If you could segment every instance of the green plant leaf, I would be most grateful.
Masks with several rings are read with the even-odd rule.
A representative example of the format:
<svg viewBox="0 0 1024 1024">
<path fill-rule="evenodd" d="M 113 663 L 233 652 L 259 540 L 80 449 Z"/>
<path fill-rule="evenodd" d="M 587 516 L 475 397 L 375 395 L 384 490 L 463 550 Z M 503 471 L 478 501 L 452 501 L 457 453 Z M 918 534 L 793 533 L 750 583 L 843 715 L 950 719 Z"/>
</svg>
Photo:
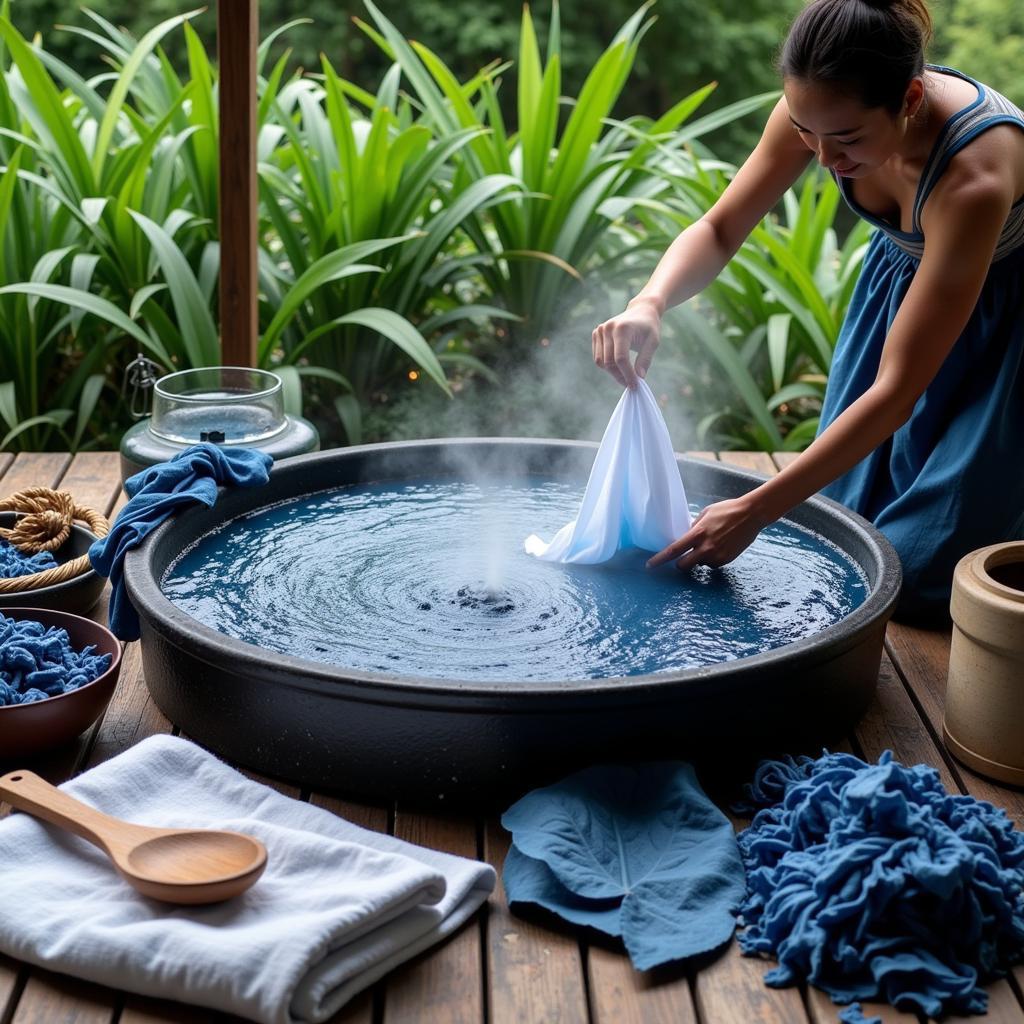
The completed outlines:
<svg viewBox="0 0 1024 1024">
<path fill-rule="evenodd" d="M 33 295 L 63 303 L 96 315 L 134 338 L 164 366 L 173 366 L 173 361 L 161 343 L 150 336 L 113 304 L 102 297 L 62 285 L 50 284 L 17 283 L 0 287 L 0 294 L 20 294 Z"/>
<path fill-rule="evenodd" d="M 64 426 L 72 414 L 72 410 L 59 409 L 43 414 L 33 416 L 19 423 L 6 434 L 0 441 L 0 450 L 4 450 L 20 435 L 36 426 L 47 425 L 59 428 Z"/>
<path fill-rule="evenodd" d="M 403 242 L 415 236 L 411 235 L 354 243 L 321 257 L 302 274 L 289 291 L 283 303 L 264 333 L 259 345 L 259 360 L 262 365 L 285 326 L 308 297 L 324 284 L 355 272 L 353 268 L 357 260 Z M 360 264 L 358 272 L 380 272 L 380 268 Z"/>
<path fill-rule="evenodd" d="M 99 128 L 93 154 L 92 166 L 95 180 L 100 181 L 102 172 L 116 125 L 133 80 L 144 62 L 162 38 L 175 27 L 202 12 L 202 7 L 165 20 L 144 35 L 124 65 L 112 90 L 107 98 L 104 116 Z"/>
<path fill-rule="evenodd" d="M 361 408 L 358 401 L 353 394 L 337 396 L 334 401 L 334 405 L 342 424 L 350 444 L 359 444 L 362 437 L 362 419 Z"/>
<path fill-rule="evenodd" d="M 77 450 L 94 411 L 106 380 L 102 374 L 93 374 L 88 377 L 81 391 L 75 429 L 72 440 L 72 451 Z"/>
<path fill-rule="evenodd" d="M 188 261 L 169 233 L 164 228 L 137 211 L 128 211 L 150 242 L 157 261 L 163 272 L 170 294 L 184 346 L 192 367 L 215 366 L 220 363 L 220 344 L 212 315 Z"/>
</svg>

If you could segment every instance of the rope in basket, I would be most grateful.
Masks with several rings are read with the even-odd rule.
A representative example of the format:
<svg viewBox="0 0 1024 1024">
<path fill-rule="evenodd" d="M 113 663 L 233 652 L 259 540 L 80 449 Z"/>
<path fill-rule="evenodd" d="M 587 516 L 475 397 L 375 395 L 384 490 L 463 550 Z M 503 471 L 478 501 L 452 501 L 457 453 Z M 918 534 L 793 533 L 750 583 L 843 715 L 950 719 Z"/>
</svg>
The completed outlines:
<svg viewBox="0 0 1024 1024">
<path fill-rule="evenodd" d="M 71 494 L 42 487 L 24 490 L 0 501 L 0 512 L 12 511 L 20 515 L 12 528 L 0 528 L 0 538 L 9 542 L 20 551 L 30 555 L 59 548 L 70 537 L 72 521 L 83 521 L 98 538 L 108 535 L 110 527 L 107 518 L 93 509 L 76 504 Z M 65 582 L 89 570 L 91 566 L 87 553 L 59 566 L 26 576 L 0 579 L 0 594 L 34 590 Z"/>
</svg>

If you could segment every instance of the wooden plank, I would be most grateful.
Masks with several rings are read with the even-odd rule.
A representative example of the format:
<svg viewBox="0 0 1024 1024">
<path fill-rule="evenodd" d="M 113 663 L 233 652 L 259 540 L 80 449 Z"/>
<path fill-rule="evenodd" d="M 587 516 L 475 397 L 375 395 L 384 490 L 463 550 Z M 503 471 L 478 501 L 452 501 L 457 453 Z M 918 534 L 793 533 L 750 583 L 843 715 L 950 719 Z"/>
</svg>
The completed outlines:
<svg viewBox="0 0 1024 1024">
<path fill-rule="evenodd" d="M 64 975 L 34 968 L 11 1020 L 11 1024 L 111 1024 L 115 1019 L 118 1000 L 116 994 L 111 990 Z"/>
<path fill-rule="evenodd" d="M 719 453 L 720 461 L 738 468 L 769 476 L 774 475 L 776 468 L 770 455 L 765 452 L 754 452 L 724 451 Z"/>
<path fill-rule="evenodd" d="M 989 999 L 987 1015 L 983 1018 L 977 1016 L 951 1015 L 942 1018 L 942 1024 L 977 1024 L 982 1020 L 987 1024 L 1024 1024 L 1024 1012 L 1010 985 L 1005 979 L 987 988 Z"/>
<path fill-rule="evenodd" d="M 0 476 L 1 478 L 13 462 L 14 458 L 14 454 L 9 452 L 0 452 Z"/>
<path fill-rule="evenodd" d="M 328 794 L 313 793 L 308 800 L 311 804 L 322 807 L 361 827 L 383 833 L 388 832 L 388 812 L 385 807 L 360 804 L 334 797 Z"/>
<path fill-rule="evenodd" d="M 412 1024 L 424 1020 L 436 1020 L 459 1024 L 477 1024 L 484 1019 L 484 982 L 482 974 L 481 929 L 479 920 L 475 917 L 444 943 L 429 950 L 394 971 L 388 979 L 384 1013 L 384 1024 Z M 396 810 L 394 835 L 417 845 L 473 859 L 477 858 L 477 830 L 475 821 L 467 818 L 409 813 L 400 807 Z"/>
<path fill-rule="evenodd" d="M 793 462 L 799 457 L 800 453 L 794 452 L 774 452 L 771 456 L 777 468 L 781 470 L 785 468 Z"/>
<path fill-rule="evenodd" d="M 258 0 L 219 0 L 217 7 L 217 36 L 219 71 L 219 124 L 220 128 L 219 165 L 220 270 L 219 285 L 222 365 L 230 366 L 255 366 L 258 333 L 257 250 L 258 230 L 256 152 L 256 60 L 258 41 Z"/>
<path fill-rule="evenodd" d="M 593 1024 L 650 1024 L 656 1022 L 679 1024 L 697 1024 L 696 1011 L 688 978 L 677 969 L 664 975 L 660 972 L 639 972 L 632 965 L 628 957 L 621 952 L 590 944 L 587 950 L 587 967 Z"/>
<path fill-rule="evenodd" d="M 140 643 L 134 642 L 127 645 L 123 656 L 122 669 L 115 694 L 101 723 L 88 760 L 88 767 L 92 767 L 127 749 L 146 737 L 171 731 L 171 723 L 154 704 L 144 681 Z"/>
<path fill-rule="evenodd" d="M 708 461 L 717 461 L 717 457 L 714 452 L 689 450 L 684 453 L 686 457 Z"/>
<path fill-rule="evenodd" d="M 842 1008 L 836 1004 L 823 991 L 813 988 L 808 988 L 808 1004 L 809 1014 L 812 1024 L 836 1024 L 838 1014 Z M 885 1024 L 919 1024 L 921 1019 L 917 1014 L 900 1011 L 886 1004 L 866 1001 L 860 1001 L 865 1018 L 878 1017 Z"/>
<path fill-rule="evenodd" d="M 14 1007 L 20 995 L 20 985 L 23 981 L 26 971 L 22 963 L 4 955 L 0 954 L 0 1021 L 8 1021 L 13 1014 Z"/>
<path fill-rule="evenodd" d="M 111 453 L 85 452 L 74 455 L 60 483 L 60 488 L 71 493 L 78 504 L 89 507 L 108 515 L 122 492 L 119 465 L 116 458 L 111 458 Z"/>
<path fill-rule="evenodd" d="M 763 981 L 763 975 L 775 965 L 774 961 L 742 956 L 735 938 L 724 953 L 697 973 L 694 984 L 696 1004 L 701 1021 L 711 1024 L 749 1024 L 755 1020 L 759 1024 L 799 1024 L 808 1020 L 799 989 L 793 987 L 778 989 L 768 987 Z"/>
<path fill-rule="evenodd" d="M 808 1020 L 800 990 L 796 987 L 778 989 L 767 987 L 762 976 L 776 965 L 776 961 L 757 957 L 744 957 L 734 937 L 726 949 L 711 962 L 699 968 L 694 980 L 694 994 L 700 1020 L 709 1024 L 748 1024 L 753 1021 L 763 1024 L 801 1024 Z M 734 829 L 738 832 L 747 827 L 751 821 L 727 812 Z"/>
<path fill-rule="evenodd" d="M 17 492 L 32 487 L 57 487 L 71 460 L 69 453 L 19 453 L 0 480 L 0 498 L 6 498 Z"/>
<path fill-rule="evenodd" d="M 887 647 L 909 692 L 921 710 L 940 746 L 944 749 L 941 739 L 943 705 L 948 667 L 950 639 L 948 631 L 927 630 L 892 622 L 887 631 Z M 964 791 L 1004 809 L 1017 828 L 1024 828 L 1024 790 L 1007 787 L 978 775 L 949 756 L 948 760 Z"/>
<path fill-rule="evenodd" d="M 244 1024 L 243 1019 L 235 1016 L 208 1009 L 165 1000 L 160 1000 L 129 994 L 117 1024 L 196 1024 L 200 1021 L 204 1024 Z"/>
<path fill-rule="evenodd" d="M 927 764 L 938 769 L 944 786 L 951 792 L 959 791 L 958 782 L 947 766 L 906 691 L 894 665 L 887 654 L 883 654 L 875 697 L 856 729 L 856 735 L 866 759 L 876 760 L 885 749 L 892 749 L 897 760 L 905 764 Z"/>
<path fill-rule="evenodd" d="M 578 942 L 567 934 L 545 928 L 511 914 L 500 878 L 501 869 L 510 844 L 509 838 L 496 820 L 488 820 L 485 830 L 485 859 L 499 871 L 499 885 L 488 903 L 485 922 L 488 987 L 487 1021 L 491 1024 L 579 1024 L 589 1021 L 583 970 Z"/>
</svg>

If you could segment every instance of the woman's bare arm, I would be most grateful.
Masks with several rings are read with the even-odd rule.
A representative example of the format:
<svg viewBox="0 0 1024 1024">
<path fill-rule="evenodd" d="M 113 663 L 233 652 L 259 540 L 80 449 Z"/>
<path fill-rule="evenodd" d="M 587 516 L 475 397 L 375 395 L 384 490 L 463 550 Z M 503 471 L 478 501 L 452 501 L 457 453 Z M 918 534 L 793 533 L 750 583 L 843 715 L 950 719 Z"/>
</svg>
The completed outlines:
<svg viewBox="0 0 1024 1024">
<path fill-rule="evenodd" d="M 629 303 L 626 311 L 600 325 L 592 334 L 594 362 L 611 372 L 624 386 L 634 386 L 637 377 L 629 357 L 630 349 L 638 350 L 637 368 L 644 376 L 657 346 L 661 317 L 666 309 L 695 295 L 715 279 L 762 217 L 769 211 L 805 169 L 813 154 L 793 130 L 785 100 L 781 98 L 769 117 L 759 143 L 709 211 L 680 233 L 663 255 L 647 283 Z"/>
<path fill-rule="evenodd" d="M 925 253 L 886 339 L 876 379 L 787 469 L 743 497 L 710 506 L 687 534 L 655 556 L 649 564 L 654 566 L 678 557 L 681 569 L 696 564 L 720 565 L 732 560 L 751 542 L 760 529 L 850 469 L 904 424 L 966 325 L 981 292 L 1001 229 L 1014 199 L 1015 185 L 1009 169 L 975 159 L 956 168 L 952 163 L 926 205 L 921 224 L 927 239 Z"/>
<path fill-rule="evenodd" d="M 718 275 L 753 229 L 795 182 L 811 160 L 813 153 L 794 131 L 786 102 L 782 96 L 770 114 L 759 142 L 710 210 L 677 237 L 657 265 L 649 280 L 629 305 L 642 301 L 652 302 L 660 313 L 698 293 Z"/>
</svg>

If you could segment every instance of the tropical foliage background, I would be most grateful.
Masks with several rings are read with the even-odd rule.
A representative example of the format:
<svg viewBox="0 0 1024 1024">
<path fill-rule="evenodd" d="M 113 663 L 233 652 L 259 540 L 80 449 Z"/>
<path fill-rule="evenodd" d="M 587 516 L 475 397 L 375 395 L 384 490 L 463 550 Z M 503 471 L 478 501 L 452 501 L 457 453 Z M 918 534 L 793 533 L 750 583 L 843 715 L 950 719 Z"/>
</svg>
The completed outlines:
<svg viewBox="0 0 1024 1024">
<path fill-rule="evenodd" d="M 712 205 L 758 130 L 777 89 L 770 58 L 795 4 L 659 0 L 657 7 L 610 0 L 593 16 L 592 5 L 540 2 L 514 16 L 500 0 L 423 0 L 400 6 L 306 4 L 309 18 L 287 21 L 289 4 L 263 0 L 259 111 L 260 253 L 260 364 L 282 374 L 290 408 L 313 417 L 328 444 L 453 433 L 505 433 L 596 436 L 607 419 L 616 386 L 588 362 L 591 326 L 619 309 L 678 231 Z M 141 352 L 165 370 L 218 363 L 217 119 L 214 14 L 159 0 L 136 6 L 100 2 L 85 11 L 51 0 L 7 0 L 0 10 L 0 449 L 112 447 L 132 421 L 122 387 L 125 366 Z M 714 286 L 669 317 L 653 380 L 678 447 L 802 448 L 812 439 L 836 336 L 869 235 L 842 210 L 832 182 L 812 172 L 758 228 Z M 939 61 L 959 63 L 1019 98 L 1024 15 L 999 0 L 976 0 L 937 12 Z M 977 64 L 996 51 L 1004 80 Z"/>
</svg>

